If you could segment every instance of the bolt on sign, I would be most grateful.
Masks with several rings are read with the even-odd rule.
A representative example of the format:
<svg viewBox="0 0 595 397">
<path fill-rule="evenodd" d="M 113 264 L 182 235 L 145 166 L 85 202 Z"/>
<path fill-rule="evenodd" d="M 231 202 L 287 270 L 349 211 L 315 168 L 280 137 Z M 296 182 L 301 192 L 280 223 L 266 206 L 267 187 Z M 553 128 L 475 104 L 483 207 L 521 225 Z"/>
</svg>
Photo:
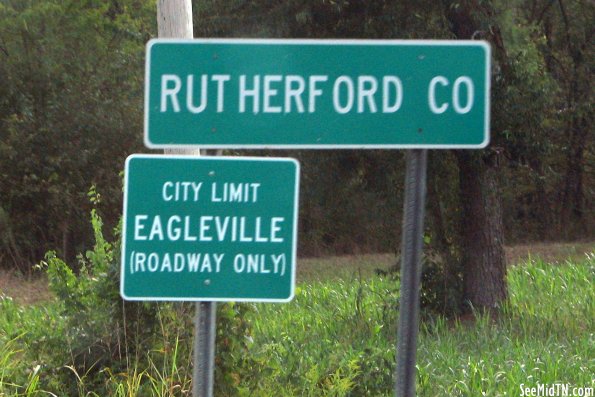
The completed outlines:
<svg viewBox="0 0 595 397">
<path fill-rule="evenodd" d="M 206 39 L 185 40 L 157 39 L 147 45 L 145 100 L 145 144 L 151 148 L 197 146 L 208 148 L 480 148 L 489 143 L 490 46 L 480 41 L 358 40 L 284 40 Z"/>
<path fill-rule="evenodd" d="M 153 155 L 132 155 L 126 160 L 121 283 L 121 295 L 129 300 L 240 301 L 259 301 L 282 302 L 291 300 L 294 294 L 295 277 L 299 178 L 299 165 L 294 159 L 231 157 L 197 157 Z"/>
</svg>

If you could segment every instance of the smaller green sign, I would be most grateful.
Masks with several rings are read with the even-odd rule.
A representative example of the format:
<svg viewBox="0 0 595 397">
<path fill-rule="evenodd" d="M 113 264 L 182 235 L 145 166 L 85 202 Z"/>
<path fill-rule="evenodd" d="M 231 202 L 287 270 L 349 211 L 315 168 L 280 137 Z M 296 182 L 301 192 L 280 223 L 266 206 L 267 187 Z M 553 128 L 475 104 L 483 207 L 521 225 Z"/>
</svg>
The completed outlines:
<svg viewBox="0 0 595 397">
<path fill-rule="evenodd" d="M 295 283 L 299 178 L 299 164 L 293 159 L 271 158 L 201 157 L 152 155 L 132 155 L 126 160 L 122 241 L 121 295 L 128 300 L 209 301 L 290 301 L 293 297 Z"/>
</svg>

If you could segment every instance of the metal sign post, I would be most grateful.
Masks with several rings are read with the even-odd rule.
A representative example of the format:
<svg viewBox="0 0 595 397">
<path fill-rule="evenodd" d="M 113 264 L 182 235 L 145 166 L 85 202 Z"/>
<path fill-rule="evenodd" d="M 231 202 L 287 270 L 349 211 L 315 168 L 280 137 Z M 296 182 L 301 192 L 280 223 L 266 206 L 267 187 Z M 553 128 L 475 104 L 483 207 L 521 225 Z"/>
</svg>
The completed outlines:
<svg viewBox="0 0 595 397">
<path fill-rule="evenodd" d="M 216 302 L 207 301 L 196 303 L 196 318 L 195 327 L 196 333 L 195 337 L 194 350 L 193 387 L 193 397 L 209 397 L 213 396 L 214 382 L 214 375 L 216 324 Z"/>
<path fill-rule="evenodd" d="M 193 370 L 193 387 L 192 389 L 193 397 L 213 397 L 214 385 L 216 333 L 216 319 L 217 303 L 212 301 L 206 301 L 195 303 L 195 332 L 193 361 L 194 365 Z M 201 154 L 214 156 L 221 155 L 221 151 L 217 150 L 210 154 L 208 150 L 204 150 Z"/>
<path fill-rule="evenodd" d="M 396 397 L 415 397 L 415 371 L 417 339 L 419 324 L 419 296 L 421 273 L 421 263 L 423 240 L 424 211 L 426 191 L 427 150 L 412 150 L 407 152 L 405 189 L 404 213 L 402 233 L 401 276 L 397 353 L 396 388 Z"/>
</svg>

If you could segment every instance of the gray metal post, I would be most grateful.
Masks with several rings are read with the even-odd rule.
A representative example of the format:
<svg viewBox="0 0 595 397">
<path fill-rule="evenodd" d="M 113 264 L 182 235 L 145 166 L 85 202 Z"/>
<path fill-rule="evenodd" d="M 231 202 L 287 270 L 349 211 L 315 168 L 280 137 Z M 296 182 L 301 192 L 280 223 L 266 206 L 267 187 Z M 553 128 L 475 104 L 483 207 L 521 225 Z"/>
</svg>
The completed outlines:
<svg viewBox="0 0 595 397">
<path fill-rule="evenodd" d="M 214 386 L 214 367 L 216 332 L 216 302 L 206 301 L 196 303 L 195 333 L 193 380 L 193 397 L 212 397 Z M 207 156 L 217 156 L 222 154 L 222 150 L 214 150 L 212 151 L 202 150 L 201 154 Z"/>
<path fill-rule="evenodd" d="M 196 311 L 194 357 L 193 384 L 193 397 L 213 397 L 214 377 L 215 338 L 216 334 L 216 302 L 200 302 L 196 304 Z"/>
<path fill-rule="evenodd" d="M 427 150 L 408 150 L 406 160 L 405 198 L 402 234 L 402 251 L 400 296 L 397 353 L 397 360 L 395 393 L 397 397 L 415 397 L 416 374 L 415 369 L 416 359 L 417 337 L 419 325 L 419 294 L 421 279 L 421 260 L 423 244 L 423 224 L 426 190 Z"/>
</svg>

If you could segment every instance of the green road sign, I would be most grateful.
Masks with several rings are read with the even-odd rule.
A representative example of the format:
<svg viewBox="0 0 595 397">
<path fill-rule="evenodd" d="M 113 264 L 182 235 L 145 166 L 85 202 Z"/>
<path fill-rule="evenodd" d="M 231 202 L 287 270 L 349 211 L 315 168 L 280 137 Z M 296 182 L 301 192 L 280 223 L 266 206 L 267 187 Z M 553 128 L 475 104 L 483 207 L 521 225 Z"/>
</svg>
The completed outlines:
<svg viewBox="0 0 595 397">
<path fill-rule="evenodd" d="M 218 39 L 178 40 L 159 39 L 149 41 L 147 48 L 145 88 L 145 144 L 151 148 L 197 146 L 208 148 L 481 148 L 489 143 L 490 46 L 482 41 L 354 40 L 274 40 Z"/>
<path fill-rule="evenodd" d="M 133 155 L 126 160 L 125 179 L 123 238 L 122 242 L 121 295 L 129 300 L 240 301 L 289 301 L 294 295 L 299 177 L 299 164 L 293 159 L 222 157 L 209 158 L 177 156 Z"/>
</svg>

